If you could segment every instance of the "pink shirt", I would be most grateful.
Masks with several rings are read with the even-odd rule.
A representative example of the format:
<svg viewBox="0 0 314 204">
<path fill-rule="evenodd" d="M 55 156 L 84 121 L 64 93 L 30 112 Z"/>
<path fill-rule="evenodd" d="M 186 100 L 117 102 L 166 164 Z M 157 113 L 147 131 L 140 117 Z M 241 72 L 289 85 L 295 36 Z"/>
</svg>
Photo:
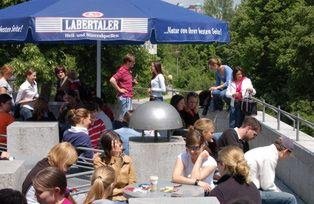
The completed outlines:
<svg viewBox="0 0 314 204">
<path fill-rule="evenodd" d="M 64 199 L 62 203 L 63 204 L 73 204 L 69 199 L 65 198 Z"/>
<path fill-rule="evenodd" d="M 119 92 L 118 96 L 122 96 L 132 98 L 133 96 L 133 83 L 132 75 L 129 69 L 129 68 L 124 65 L 125 66 L 121 66 L 118 70 L 113 76 L 117 82 L 117 84 L 119 87 L 124 89 L 128 91 L 127 92 L 123 94 L 120 94 Z"/>
</svg>

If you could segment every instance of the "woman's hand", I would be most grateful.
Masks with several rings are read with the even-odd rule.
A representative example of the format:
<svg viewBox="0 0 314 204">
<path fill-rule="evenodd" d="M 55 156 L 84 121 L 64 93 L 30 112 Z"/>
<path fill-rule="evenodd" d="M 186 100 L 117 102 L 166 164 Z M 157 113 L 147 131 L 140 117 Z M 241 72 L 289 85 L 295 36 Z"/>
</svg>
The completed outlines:
<svg viewBox="0 0 314 204">
<path fill-rule="evenodd" d="M 211 188 L 209 184 L 205 182 L 201 181 L 199 181 L 198 184 L 198 186 L 202 187 L 206 192 L 212 191 L 211 190 Z"/>
<path fill-rule="evenodd" d="M 122 152 L 122 144 L 116 140 L 112 140 L 111 144 L 112 148 L 111 150 L 112 154 L 112 156 L 120 156 Z"/>
<path fill-rule="evenodd" d="M 249 93 L 253 93 L 253 89 L 252 88 L 248 88 L 245 90 Z"/>
</svg>

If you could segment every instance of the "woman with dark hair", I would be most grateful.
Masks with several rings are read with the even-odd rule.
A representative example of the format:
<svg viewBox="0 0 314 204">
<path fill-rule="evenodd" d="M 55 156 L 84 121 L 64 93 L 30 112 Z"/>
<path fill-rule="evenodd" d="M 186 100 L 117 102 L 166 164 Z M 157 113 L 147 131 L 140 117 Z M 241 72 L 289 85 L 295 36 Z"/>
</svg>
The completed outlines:
<svg viewBox="0 0 314 204">
<path fill-rule="evenodd" d="M 150 101 L 163 101 L 163 96 L 162 94 L 166 92 L 166 90 L 165 79 L 162 71 L 162 67 L 160 62 L 153 62 L 151 66 L 152 77 L 149 90 L 150 96 Z"/>
<path fill-rule="evenodd" d="M 38 172 L 33 180 L 33 185 L 35 190 L 35 194 L 38 202 L 41 204 L 72 204 L 73 202 L 66 197 L 68 197 L 66 194 L 67 182 L 66 177 L 64 172 L 59 169 L 55 167 L 48 167 Z"/>
<path fill-rule="evenodd" d="M 57 66 L 54 70 L 54 72 L 58 79 L 57 84 L 57 88 L 56 92 L 55 101 L 59 101 L 61 102 L 65 100 L 63 98 L 65 94 L 69 89 L 69 87 L 70 81 L 68 79 L 66 70 L 64 66 Z"/>
<path fill-rule="evenodd" d="M 123 196 L 123 188 L 127 186 L 136 182 L 135 171 L 132 159 L 128 156 L 123 153 L 123 146 L 122 141 L 118 134 L 113 131 L 108 131 L 101 136 L 100 142 L 104 153 L 100 155 L 99 154 L 95 155 L 94 160 L 94 167 L 97 168 L 103 166 L 111 166 L 115 171 L 117 178 L 116 184 L 113 189 L 112 200 L 117 201 L 124 201 L 128 200 Z"/>
<path fill-rule="evenodd" d="M 218 156 L 218 169 L 221 177 L 218 181 L 218 185 L 209 193 L 209 196 L 213 196 L 217 197 L 220 203 L 232 203 L 236 199 L 245 199 L 251 203 L 257 204 L 261 204 L 261 197 L 259 192 L 255 185 L 250 181 L 249 174 L 250 169 L 244 157 L 244 153 L 239 147 L 233 146 L 228 146 L 219 151 Z"/>
<path fill-rule="evenodd" d="M 236 67 L 235 67 L 232 74 L 233 74 L 233 79 L 231 83 L 229 84 L 226 92 L 226 96 L 230 98 L 231 98 L 230 108 L 229 125 L 230 128 L 241 127 L 242 124 L 244 119 L 244 113 L 242 113 L 241 108 L 241 103 L 242 99 L 248 97 L 251 93 L 251 95 L 255 95 L 256 93 L 255 89 L 253 87 L 251 80 L 245 76 L 245 74 L 244 69 L 238 66 Z"/>
<path fill-rule="evenodd" d="M 189 128 L 189 127 L 194 125 L 195 121 L 197 121 L 200 117 L 198 113 L 198 103 L 199 101 L 198 94 L 194 92 L 190 92 L 187 94 L 186 101 L 186 105 L 182 115 L 184 117 L 182 117 L 184 121 L 186 129 L 187 128 Z"/>
<path fill-rule="evenodd" d="M 190 127 L 186 137 L 186 151 L 178 155 L 172 175 L 172 181 L 176 183 L 188 184 L 200 186 L 206 191 L 210 191 L 213 187 L 214 189 L 213 178 L 214 172 L 217 166 L 215 159 L 211 157 L 205 149 L 205 141 L 201 133 L 197 130 L 192 127 Z"/>
<path fill-rule="evenodd" d="M 1 204 L 27 204 L 27 200 L 26 200 L 25 196 L 23 196 L 21 192 L 9 188 L 5 188 L 0 190 L 0 198 Z"/>
<path fill-rule="evenodd" d="M 26 78 L 25 82 L 20 86 L 16 99 L 16 103 L 20 105 L 20 115 L 22 120 L 27 120 L 27 119 L 32 117 L 34 108 L 33 107 L 33 103 L 38 97 L 39 96 L 38 91 L 36 79 L 36 71 L 33 69 L 28 69 L 25 74 Z"/>
<path fill-rule="evenodd" d="M 178 112 L 181 118 L 182 122 L 183 128 L 174 130 L 173 135 L 176 135 L 185 136 L 186 132 L 185 130 L 184 132 L 185 124 L 185 123 L 183 119 L 183 114 L 185 106 L 185 101 L 184 96 L 177 94 L 175 95 L 173 95 L 170 101 L 170 103 Z"/>
<path fill-rule="evenodd" d="M 33 116 L 30 118 L 26 120 L 31 121 L 56 121 L 56 119 L 52 112 L 49 109 L 48 103 L 44 98 L 40 97 L 34 102 L 34 107 Z"/>
</svg>

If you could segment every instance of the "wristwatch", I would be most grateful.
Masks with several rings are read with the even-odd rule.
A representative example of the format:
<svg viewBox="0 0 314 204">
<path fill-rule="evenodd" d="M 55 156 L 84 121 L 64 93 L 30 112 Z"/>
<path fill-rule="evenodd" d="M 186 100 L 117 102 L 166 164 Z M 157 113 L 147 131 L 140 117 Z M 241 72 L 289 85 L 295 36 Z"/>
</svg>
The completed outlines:
<svg viewBox="0 0 314 204">
<path fill-rule="evenodd" d="M 197 186 L 199 182 L 199 179 L 196 179 L 194 185 Z"/>
</svg>

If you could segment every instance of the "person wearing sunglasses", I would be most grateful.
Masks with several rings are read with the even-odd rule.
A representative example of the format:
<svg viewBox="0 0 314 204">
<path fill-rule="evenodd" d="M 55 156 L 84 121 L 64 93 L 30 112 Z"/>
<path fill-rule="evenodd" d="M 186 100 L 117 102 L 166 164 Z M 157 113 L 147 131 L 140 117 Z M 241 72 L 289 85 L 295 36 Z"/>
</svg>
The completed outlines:
<svg viewBox="0 0 314 204">
<path fill-rule="evenodd" d="M 250 116 L 246 116 L 241 127 L 230 128 L 224 131 L 222 135 L 219 138 L 216 143 L 218 147 L 218 151 L 219 150 L 226 146 L 232 145 L 237 146 L 243 150 L 243 152 L 247 152 L 249 150 L 249 146 L 248 141 L 252 140 L 261 132 L 262 128 L 260 122 L 255 118 Z"/>
<path fill-rule="evenodd" d="M 217 166 L 217 162 L 209 154 L 207 150 L 205 150 L 205 141 L 200 132 L 192 127 L 190 127 L 187 134 L 186 139 L 186 151 L 178 155 L 172 175 L 172 181 L 176 183 L 185 184 L 195 185 L 200 186 L 206 191 L 204 192 L 209 192 L 214 186 L 213 181 L 213 177 L 215 170 Z"/>
</svg>

